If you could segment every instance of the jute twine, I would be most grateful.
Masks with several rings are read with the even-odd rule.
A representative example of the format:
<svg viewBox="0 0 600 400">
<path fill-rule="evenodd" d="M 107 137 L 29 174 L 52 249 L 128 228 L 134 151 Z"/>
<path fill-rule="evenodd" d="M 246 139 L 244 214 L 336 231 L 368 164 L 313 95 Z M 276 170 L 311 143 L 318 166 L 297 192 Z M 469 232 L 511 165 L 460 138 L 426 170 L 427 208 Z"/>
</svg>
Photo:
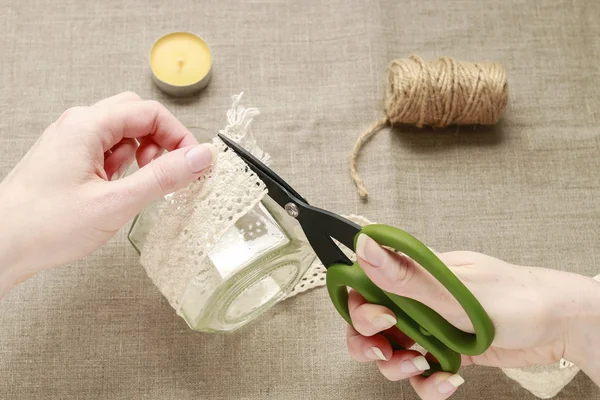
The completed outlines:
<svg viewBox="0 0 600 400">
<path fill-rule="evenodd" d="M 442 57 L 430 62 L 425 61 L 416 55 L 408 58 L 394 60 L 389 67 L 385 103 L 386 116 L 380 119 L 362 133 L 355 144 L 351 158 L 351 176 L 358 189 L 361 198 L 366 199 L 369 195 L 358 173 L 357 160 L 362 147 L 377 133 L 386 126 L 396 124 L 415 125 L 420 128 L 424 126 L 441 127 L 452 125 L 491 125 L 496 123 L 502 115 L 508 100 L 508 88 L 505 71 L 501 64 L 488 62 L 475 63 L 458 61 L 448 57 Z"/>
</svg>

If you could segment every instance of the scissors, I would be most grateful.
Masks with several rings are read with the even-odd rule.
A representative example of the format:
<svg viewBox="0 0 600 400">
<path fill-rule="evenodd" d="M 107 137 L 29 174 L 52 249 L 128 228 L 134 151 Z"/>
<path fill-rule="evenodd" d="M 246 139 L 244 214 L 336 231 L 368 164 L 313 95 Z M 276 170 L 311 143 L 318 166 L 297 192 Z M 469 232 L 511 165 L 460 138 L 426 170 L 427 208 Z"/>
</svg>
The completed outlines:
<svg viewBox="0 0 600 400">
<path fill-rule="evenodd" d="M 357 291 L 370 303 L 385 306 L 395 314 L 397 321 L 395 327 L 430 353 L 437 362 L 431 361 L 431 368 L 421 375 L 428 376 L 437 371 L 458 372 L 461 364 L 461 354 L 472 356 L 479 355 L 488 349 L 494 338 L 494 326 L 481 304 L 467 288 L 429 248 L 410 234 L 392 226 L 380 224 L 373 224 L 362 227 L 334 213 L 312 206 L 296 191 L 274 172 L 237 143 L 219 133 L 219 138 L 243 160 L 248 166 L 265 184 L 270 197 L 300 224 L 309 243 L 326 269 L 326 283 L 329 295 L 335 308 L 348 324 L 352 325 L 348 303 L 348 286 Z M 457 300 L 471 320 L 475 333 L 467 333 L 453 326 L 435 311 L 415 300 L 384 291 L 374 284 L 364 272 L 358 263 L 351 261 L 333 239 L 350 249 L 355 249 L 357 237 L 362 233 L 373 239 L 379 244 L 399 251 L 414 260 L 438 280 Z M 384 333 L 395 351 L 404 349 L 391 336 Z"/>
</svg>

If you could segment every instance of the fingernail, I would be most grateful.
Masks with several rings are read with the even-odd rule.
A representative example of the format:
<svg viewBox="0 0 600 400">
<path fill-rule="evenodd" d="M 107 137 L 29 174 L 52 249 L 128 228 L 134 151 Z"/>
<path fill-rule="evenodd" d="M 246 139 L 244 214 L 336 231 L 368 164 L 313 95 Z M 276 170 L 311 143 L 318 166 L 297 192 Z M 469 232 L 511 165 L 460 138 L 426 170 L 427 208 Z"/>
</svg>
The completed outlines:
<svg viewBox="0 0 600 400">
<path fill-rule="evenodd" d="M 400 372 L 408 374 L 429 370 L 430 366 L 425 357 L 421 356 L 417 356 L 410 360 L 403 361 L 400 365 Z"/>
<path fill-rule="evenodd" d="M 118 175 L 118 179 L 120 179 L 124 177 L 129 167 L 130 166 L 126 163 L 125 163 L 121 165 L 117 173 Z"/>
<path fill-rule="evenodd" d="M 381 330 L 387 329 L 395 325 L 397 321 L 396 318 L 388 314 L 380 314 L 372 321 L 372 325 L 376 328 L 380 329 Z"/>
<path fill-rule="evenodd" d="M 386 259 L 389 255 L 371 238 L 364 234 L 360 234 L 357 240 L 356 247 L 356 253 L 359 257 L 368 262 L 375 267 L 381 267 L 384 263 Z"/>
<path fill-rule="evenodd" d="M 127 163 L 123 163 L 119 168 L 112 176 L 110 180 L 113 181 L 115 181 L 122 178 L 124 176 L 128 169 L 129 165 Z"/>
<path fill-rule="evenodd" d="M 372 360 L 378 360 L 387 361 L 387 360 L 380 349 L 376 347 L 371 347 L 365 351 L 366 357 Z"/>
<path fill-rule="evenodd" d="M 216 148 L 211 144 L 201 144 L 194 147 L 187 152 L 185 156 L 189 167 L 192 173 L 200 172 L 205 169 L 211 166 L 216 155 Z"/>
<path fill-rule="evenodd" d="M 453 391 L 465 382 L 463 378 L 460 375 L 456 374 L 449 377 L 449 378 L 438 385 L 438 391 L 443 394 L 445 394 L 449 393 Z"/>
</svg>

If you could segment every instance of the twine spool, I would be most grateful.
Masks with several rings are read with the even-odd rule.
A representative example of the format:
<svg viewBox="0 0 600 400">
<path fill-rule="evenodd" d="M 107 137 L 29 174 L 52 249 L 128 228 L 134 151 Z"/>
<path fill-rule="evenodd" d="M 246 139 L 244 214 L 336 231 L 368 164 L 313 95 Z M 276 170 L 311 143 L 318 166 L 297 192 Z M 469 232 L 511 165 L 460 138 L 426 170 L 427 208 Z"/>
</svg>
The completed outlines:
<svg viewBox="0 0 600 400">
<path fill-rule="evenodd" d="M 488 62 L 476 63 L 457 61 L 448 57 L 441 57 L 434 61 L 428 62 L 416 56 L 411 56 L 407 59 L 398 59 L 393 61 L 389 67 L 385 103 L 386 116 L 377 121 L 360 135 L 354 147 L 351 158 L 351 175 L 361 198 L 366 199 L 369 195 L 358 173 L 357 161 L 361 148 L 378 132 L 387 125 L 400 124 L 414 125 L 420 128 L 424 126 L 441 127 L 452 125 L 491 125 L 496 123 L 501 117 L 508 101 L 508 87 L 504 68 L 500 64 Z"/>
</svg>

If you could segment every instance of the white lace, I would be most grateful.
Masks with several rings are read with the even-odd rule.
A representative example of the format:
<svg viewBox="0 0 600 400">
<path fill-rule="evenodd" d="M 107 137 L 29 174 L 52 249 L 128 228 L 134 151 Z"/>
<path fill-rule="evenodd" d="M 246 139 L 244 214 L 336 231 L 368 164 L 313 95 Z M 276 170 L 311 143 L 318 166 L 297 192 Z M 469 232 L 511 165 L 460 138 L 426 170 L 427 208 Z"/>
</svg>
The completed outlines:
<svg viewBox="0 0 600 400">
<path fill-rule="evenodd" d="M 141 258 L 141 262 L 148 275 L 178 313 L 190 282 L 204 291 L 202 298 L 208 298 L 217 287 L 221 279 L 215 269 L 203 261 L 212 248 L 237 220 L 259 203 L 267 193 L 265 185 L 258 178 L 234 152 L 228 151 L 227 146 L 216 136 L 212 141 L 218 150 L 217 160 L 211 171 L 202 178 L 170 196 L 167 201 L 160 205 L 158 213 L 160 222 L 154 225 L 147 236 Z M 258 110 L 253 108 L 244 108 L 239 105 L 242 94 L 234 97 L 233 105 L 227 114 L 228 124 L 222 132 L 239 143 L 262 161 L 268 163 L 271 158 L 259 148 L 249 133 L 249 127 L 253 117 L 258 114 Z"/>
</svg>

